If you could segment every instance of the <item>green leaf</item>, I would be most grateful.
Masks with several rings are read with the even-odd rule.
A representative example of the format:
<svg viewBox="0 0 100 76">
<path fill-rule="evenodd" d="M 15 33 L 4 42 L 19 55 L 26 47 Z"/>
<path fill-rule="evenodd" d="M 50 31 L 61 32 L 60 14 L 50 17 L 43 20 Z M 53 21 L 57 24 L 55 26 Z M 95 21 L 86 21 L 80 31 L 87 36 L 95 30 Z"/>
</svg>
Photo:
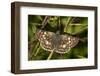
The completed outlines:
<svg viewBox="0 0 100 76">
<path fill-rule="evenodd" d="M 35 25 L 33 25 L 32 28 L 32 32 L 35 33 L 36 31 L 37 30 Z"/>
<path fill-rule="evenodd" d="M 82 31 L 87 29 L 88 27 L 88 21 L 87 23 L 88 19 L 87 21 L 88 18 L 80 18 L 80 21 L 77 23 L 73 23 L 73 21 L 70 21 L 69 25 L 67 25 L 67 28 L 64 28 L 64 32 L 71 34 L 76 34 Z"/>
<path fill-rule="evenodd" d="M 32 36 L 33 38 L 33 33 L 31 29 L 32 28 L 28 28 L 28 40 L 31 40 Z"/>
</svg>

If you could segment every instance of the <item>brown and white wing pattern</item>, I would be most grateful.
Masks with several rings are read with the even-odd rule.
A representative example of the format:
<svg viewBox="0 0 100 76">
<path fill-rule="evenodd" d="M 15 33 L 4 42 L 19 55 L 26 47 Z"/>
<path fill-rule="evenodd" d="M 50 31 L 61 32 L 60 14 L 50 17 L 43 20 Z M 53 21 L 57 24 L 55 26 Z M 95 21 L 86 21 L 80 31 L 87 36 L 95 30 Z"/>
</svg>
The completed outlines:
<svg viewBox="0 0 100 76">
<path fill-rule="evenodd" d="M 75 37 L 67 35 L 61 35 L 61 40 L 59 46 L 58 46 L 56 51 L 54 51 L 61 54 L 68 53 L 66 52 L 70 51 L 70 49 L 74 47 L 78 44 L 79 40 L 77 37 Z"/>
<path fill-rule="evenodd" d="M 78 44 L 79 40 L 79 38 L 68 35 L 59 35 L 59 36 L 52 32 L 45 31 L 41 30 L 39 30 L 36 34 L 36 36 L 40 43 L 41 47 L 45 50 L 49 51 L 53 51 L 57 53 L 63 54 L 69 52 L 67 51 L 71 51 L 69 50 L 74 47 Z"/>
<path fill-rule="evenodd" d="M 52 36 L 56 34 L 55 33 L 41 30 L 39 30 L 36 34 L 36 36 L 40 43 L 40 46 L 45 50 L 49 51 L 53 51 L 54 49 L 54 47 L 52 43 Z"/>
</svg>

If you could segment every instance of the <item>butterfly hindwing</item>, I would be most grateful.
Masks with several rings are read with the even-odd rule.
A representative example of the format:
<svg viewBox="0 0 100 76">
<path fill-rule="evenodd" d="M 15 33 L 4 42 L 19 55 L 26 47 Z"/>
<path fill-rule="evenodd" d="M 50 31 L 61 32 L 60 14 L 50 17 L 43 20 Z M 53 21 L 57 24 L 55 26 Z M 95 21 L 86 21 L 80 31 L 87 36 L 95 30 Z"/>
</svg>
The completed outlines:
<svg viewBox="0 0 100 76">
<path fill-rule="evenodd" d="M 77 45 L 79 41 L 80 40 L 76 37 L 71 36 L 67 35 L 61 35 L 61 41 L 56 51 L 58 53 L 63 53 L 61 54 L 66 53 L 69 51 L 70 51 L 70 49 Z"/>
</svg>

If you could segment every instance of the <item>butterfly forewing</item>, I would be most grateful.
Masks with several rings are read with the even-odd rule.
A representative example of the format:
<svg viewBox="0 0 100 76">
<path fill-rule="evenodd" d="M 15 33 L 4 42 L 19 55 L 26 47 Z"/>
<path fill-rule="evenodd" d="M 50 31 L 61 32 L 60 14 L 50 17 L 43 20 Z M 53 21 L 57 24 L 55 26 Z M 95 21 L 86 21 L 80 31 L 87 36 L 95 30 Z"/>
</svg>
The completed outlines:
<svg viewBox="0 0 100 76">
<path fill-rule="evenodd" d="M 52 43 L 52 36 L 56 34 L 52 33 L 54 32 L 50 32 L 41 30 L 37 32 L 37 37 L 39 41 L 42 48 L 48 51 L 53 51 L 54 49 L 54 47 Z"/>
</svg>

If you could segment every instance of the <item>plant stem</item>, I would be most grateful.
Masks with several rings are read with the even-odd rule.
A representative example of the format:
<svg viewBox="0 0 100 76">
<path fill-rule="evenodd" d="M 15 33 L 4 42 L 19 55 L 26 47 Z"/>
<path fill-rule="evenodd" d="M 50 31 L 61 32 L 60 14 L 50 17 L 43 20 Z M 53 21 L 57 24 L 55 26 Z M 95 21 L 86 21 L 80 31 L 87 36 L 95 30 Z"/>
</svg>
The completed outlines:
<svg viewBox="0 0 100 76">
<path fill-rule="evenodd" d="M 76 56 L 79 58 L 86 58 L 86 57 L 78 55 Z"/>
<path fill-rule="evenodd" d="M 65 28 L 67 30 L 70 23 L 72 19 L 72 17 L 68 17 Z"/>
<path fill-rule="evenodd" d="M 89 27 L 86 27 L 84 28 L 80 31 L 76 33 L 72 33 L 72 35 L 77 35 L 81 33 Z"/>
<path fill-rule="evenodd" d="M 86 26 L 88 24 L 68 24 L 71 26 Z"/>
<path fill-rule="evenodd" d="M 51 52 L 48 57 L 47 60 L 50 60 L 51 56 L 52 57 L 54 50 L 52 51 Z"/>
<path fill-rule="evenodd" d="M 87 37 L 82 38 L 78 39 L 82 42 L 85 42 L 87 39 Z"/>
<path fill-rule="evenodd" d="M 37 55 L 40 49 L 40 47 L 39 47 L 34 55 L 34 56 L 38 56 Z"/>
<path fill-rule="evenodd" d="M 39 42 L 37 42 L 37 43 L 34 50 L 36 50 L 38 48 L 39 44 Z M 35 57 L 34 51 L 33 51 L 30 57 L 31 59 L 34 54 Z"/>
<path fill-rule="evenodd" d="M 60 54 L 60 59 L 64 59 L 64 58 L 63 54 Z"/>
<path fill-rule="evenodd" d="M 44 20 L 43 20 L 41 29 L 43 29 L 47 23 L 50 17 L 51 16 L 45 16 Z"/>
</svg>

